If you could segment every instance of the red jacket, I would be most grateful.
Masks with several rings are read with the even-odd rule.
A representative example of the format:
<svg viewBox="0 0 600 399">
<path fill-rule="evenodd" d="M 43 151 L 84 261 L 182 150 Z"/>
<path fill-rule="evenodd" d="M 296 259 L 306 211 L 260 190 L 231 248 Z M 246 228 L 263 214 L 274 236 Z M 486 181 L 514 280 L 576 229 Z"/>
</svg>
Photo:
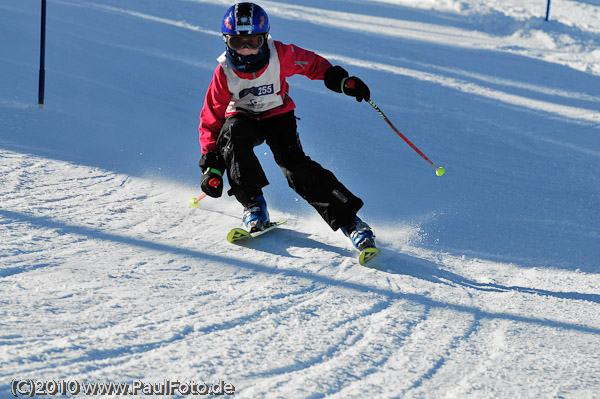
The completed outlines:
<svg viewBox="0 0 600 399">
<path fill-rule="evenodd" d="M 284 44 L 278 41 L 274 41 L 280 62 L 281 96 L 284 103 L 280 106 L 260 114 L 260 118 L 266 118 L 281 114 L 295 109 L 295 104 L 288 94 L 289 88 L 286 78 L 298 74 L 303 75 L 312 80 L 323 80 L 325 71 L 332 66 L 330 62 L 313 52 L 303 49 L 291 44 Z M 199 138 L 202 154 L 217 150 L 216 141 L 226 118 L 236 112 L 227 113 L 226 109 L 231 99 L 231 94 L 229 90 L 226 77 L 221 65 L 218 65 L 208 88 L 202 110 L 200 115 Z M 236 75 L 241 79 L 253 79 L 253 73 L 243 73 L 235 71 Z M 255 74 L 258 77 L 266 70 L 267 66 Z"/>
</svg>

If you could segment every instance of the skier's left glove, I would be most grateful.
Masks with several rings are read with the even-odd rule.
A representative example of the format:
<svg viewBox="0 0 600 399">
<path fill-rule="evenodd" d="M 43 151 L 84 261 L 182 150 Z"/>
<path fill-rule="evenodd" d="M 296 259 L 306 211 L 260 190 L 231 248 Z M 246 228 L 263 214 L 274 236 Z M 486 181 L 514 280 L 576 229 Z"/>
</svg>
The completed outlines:
<svg viewBox="0 0 600 399">
<path fill-rule="evenodd" d="M 216 152 L 208 152 L 202 156 L 199 162 L 199 167 L 203 170 L 203 175 L 201 179 L 201 190 L 211 197 L 217 198 L 221 196 L 223 191 L 223 173 L 224 165 L 221 156 Z"/>
<path fill-rule="evenodd" d="M 348 95 L 348 96 L 355 97 L 357 101 L 370 100 L 370 91 L 367 85 L 360 79 L 354 76 L 350 77 L 347 71 L 340 66 L 332 66 L 324 73 L 324 84 L 331 90 Z"/>
<path fill-rule="evenodd" d="M 358 102 L 361 102 L 363 100 L 370 101 L 370 91 L 367 85 L 361 80 L 353 75 L 353 77 L 345 78 L 342 82 L 342 87 L 343 93 L 351 97 L 355 97 Z"/>
</svg>

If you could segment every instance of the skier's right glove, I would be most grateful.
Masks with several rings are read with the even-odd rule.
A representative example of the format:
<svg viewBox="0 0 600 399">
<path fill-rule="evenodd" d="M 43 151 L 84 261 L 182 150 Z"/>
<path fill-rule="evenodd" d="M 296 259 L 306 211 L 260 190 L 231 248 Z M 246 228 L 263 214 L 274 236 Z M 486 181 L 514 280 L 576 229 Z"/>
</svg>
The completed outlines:
<svg viewBox="0 0 600 399">
<path fill-rule="evenodd" d="M 216 198 L 221 197 L 223 189 L 223 184 L 222 173 L 215 169 L 209 168 L 203 175 L 201 179 L 201 190 L 209 196 Z"/>
<path fill-rule="evenodd" d="M 201 179 L 201 189 L 209 196 L 216 198 L 221 197 L 223 190 L 223 173 L 224 165 L 220 154 L 213 152 L 208 152 L 202 156 L 199 162 L 199 167 L 203 170 L 203 175 Z"/>
</svg>

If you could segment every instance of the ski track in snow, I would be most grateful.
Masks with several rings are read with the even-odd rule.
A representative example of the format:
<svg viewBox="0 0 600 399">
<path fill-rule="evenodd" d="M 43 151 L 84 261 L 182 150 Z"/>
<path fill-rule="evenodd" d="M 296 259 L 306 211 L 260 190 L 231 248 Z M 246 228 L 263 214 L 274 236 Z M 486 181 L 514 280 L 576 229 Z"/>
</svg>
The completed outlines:
<svg viewBox="0 0 600 399">
<path fill-rule="evenodd" d="M 575 262 L 564 268 L 522 266 L 516 256 L 495 262 L 478 253 L 446 253 L 420 247 L 420 224 L 395 222 L 375 227 L 382 253 L 369 268 L 358 266 L 355 252 L 341 232 L 331 232 L 319 218 L 271 208 L 271 217 L 290 221 L 267 236 L 240 246 L 225 243 L 226 232 L 240 222 L 240 206 L 229 198 L 202 200 L 198 209 L 189 208 L 188 200 L 200 192 L 174 181 L 141 177 L 40 155 L 35 143 L 13 143 L 0 139 L 0 326 L 0 397 L 8 397 L 12 378 L 115 382 L 179 380 L 213 383 L 221 379 L 234 384 L 238 398 L 546 398 L 598 398 L 600 387 L 600 274 L 578 270 Z M 558 22 L 546 34 L 532 15 L 534 5 L 517 2 L 370 0 L 375 3 L 422 9 L 466 13 L 468 23 L 487 29 L 435 24 L 432 20 L 413 21 L 334 10 L 339 2 L 332 1 L 314 6 L 261 2 L 274 17 L 392 40 L 411 40 L 477 50 L 486 49 L 544 60 L 599 76 L 600 51 L 588 49 L 598 42 L 597 5 L 568 1 L 553 8 Z M 393 75 L 448 88 L 462 94 L 492 100 L 582 127 L 599 126 L 598 92 L 495 76 L 453 66 L 443 67 L 415 57 L 381 54 L 381 46 L 356 56 L 313 48 L 330 59 L 374 73 L 382 73 L 381 83 Z M 167 7 L 159 1 L 105 2 L 50 0 L 49 4 L 124 17 L 204 36 L 219 36 L 213 25 L 187 16 L 188 7 L 230 6 L 226 0 L 181 0 Z M 210 74 L 215 64 L 205 56 L 120 42 L 112 47 L 134 55 L 176 61 Z M 0 86 L 0 125 L 21 127 L 17 118 L 37 116 L 25 100 L 4 94 Z M 570 137 L 552 138 L 533 131 L 519 135 L 572 151 L 591 162 L 600 156 L 598 148 Z M 73 74 L 78 84 L 90 84 L 127 95 L 129 78 L 109 83 Z M 564 228 L 597 237 L 597 228 L 575 222 Z M 18 6 L 3 4 L 1 11 L 27 13 Z M 353 10 L 360 10 L 360 1 L 343 2 Z M 65 116 L 50 107 L 47 112 L 55 118 Z"/>
<path fill-rule="evenodd" d="M 12 376 L 124 381 L 131 379 L 159 380 L 173 374 L 182 379 L 226 379 L 235 385 L 241 397 L 315 397 L 316 392 L 331 398 L 352 397 L 359 392 L 376 397 L 402 397 L 443 396 L 450 385 L 456 397 L 476 393 L 479 385 L 486 394 L 502 397 L 533 391 L 542 396 L 556 393 L 547 383 L 557 373 L 589 382 L 586 388 L 593 392 L 598 371 L 599 302 L 595 276 L 574 272 L 532 269 L 516 283 L 509 264 L 495 264 L 497 281 L 487 282 L 452 271 L 452 259 L 433 261 L 438 255 L 425 253 L 382 232 L 380 241 L 384 251 L 372 269 L 358 266 L 342 234 L 330 233 L 315 221 L 301 226 L 292 221 L 266 238 L 244 246 L 231 246 L 224 241 L 228 226 L 240 220 L 236 203 L 225 207 L 205 199 L 200 210 L 183 206 L 194 193 L 171 183 L 144 180 L 92 168 L 10 151 L 1 151 L 0 175 L 5 183 L 1 196 L 0 229 L 3 238 L 1 290 L 12 294 L 3 298 L 3 323 L 9 327 L 1 336 L 3 381 Z M 493 384 L 493 392 L 486 391 L 494 379 L 501 378 L 510 358 L 524 374 L 510 373 L 511 384 Z M 543 368 L 546 378 L 530 382 L 530 373 Z M 547 334 L 563 337 L 545 345 Z M 534 359 L 526 355 L 533 346 L 539 355 Z M 521 337 L 527 337 L 528 346 L 519 348 Z"/>
<path fill-rule="evenodd" d="M 390 19 L 364 16 L 348 13 L 332 12 L 314 8 L 288 5 L 280 7 L 274 2 L 264 1 L 264 6 L 269 8 L 271 13 L 290 20 L 299 19 L 316 24 L 373 33 L 454 45 L 458 45 L 476 49 L 500 49 L 511 48 L 504 38 L 497 38 L 471 31 L 465 31 L 449 28 L 442 30 L 438 26 L 434 26 Z M 423 81 L 427 81 L 467 93 L 497 100 L 514 105 L 554 114 L 588 123 L 600 124 L 600 112 L 591 109 L 567 106 L 512 94 L 446 76 L 433 74 L 407 68 L 318 51 L 324 57 L 349 65 L 406 76 Z M 85 2 L 72 3 L 68 1 L 54 0 L 61 4 L 86 6 L 126 15 L 214 36 L 221 36 L 218 31 L 208 29 L 182 21 L 177 21 L 121 8 Z M 572 93 L 554 90 L 548 94 L 572 97 L 598 102 L 600 97 L 577 93 Z M 229 4 L 229 0 L 185 0 L 200 3 Z M 503 85 L 540 89 L 522 83 L 502 81 Z M 409 27 L 415 25 L 414 29 Z"/>
</svg>

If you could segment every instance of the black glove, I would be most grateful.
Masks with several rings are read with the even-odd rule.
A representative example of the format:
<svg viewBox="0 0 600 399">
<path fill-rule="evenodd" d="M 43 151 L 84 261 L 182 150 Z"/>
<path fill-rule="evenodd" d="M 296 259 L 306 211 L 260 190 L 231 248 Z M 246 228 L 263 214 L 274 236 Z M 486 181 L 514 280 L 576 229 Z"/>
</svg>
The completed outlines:
<svg viewBox="0 0 600 399">
<path fill-rule="evenodd" d="M 370 100 L 370 91 L 367 85 L 358 78 L 354 76 L 350 78 L 347 71 L 340 66 L 332 66 L 325 72 L 324 79 L 325 85 L 331 90 L 351 96 L 356 98 L 357 101 Z"/>
<path fill-rule="evenodd" d="M 220 155 L 215 152 L 208 152 L 202 156 L 199 162 L 199 167 L 203 170 L 203 175 L 201 179 L 201 189 L 209 196 L 216 198 L 221 197 L 223 190 L 223 176 L 224 164 Z"/>
<path fill-rule="evenodd" d="M 343 93 L 351 97 L 355 97 L 358 102 L 361 102 L 363 99 L 367 101 L 370 100 L 370 91 L 367 85 L 361 80 L 354 76 L 353 77 L 345 78 L 342 82 L 342 87 Z"/>
<path fill-rule="evenodd" d="M 203 175 L 201 179 L 201 188 L 207 195 L 215 198 L 219 198 L 222 194 L 223 190 L 223 181 L 221 172 L 209 168 Z"/>
</svg>

